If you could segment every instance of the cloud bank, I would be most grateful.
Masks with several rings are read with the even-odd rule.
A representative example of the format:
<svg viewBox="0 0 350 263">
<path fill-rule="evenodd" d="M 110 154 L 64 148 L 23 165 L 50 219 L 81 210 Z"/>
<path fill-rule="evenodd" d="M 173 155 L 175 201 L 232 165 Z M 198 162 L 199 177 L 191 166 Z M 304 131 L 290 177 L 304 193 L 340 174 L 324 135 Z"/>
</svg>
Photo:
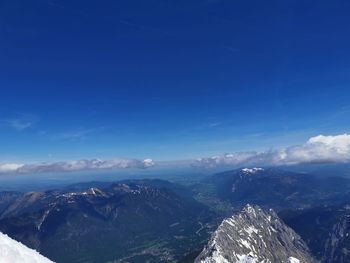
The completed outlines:
<svg viewBox="0 0 350 263">
<path fill-rule="evenodd" d="M 60 162 L 46 163 L 26 164 L 22 164 L 10 163 L 0 164 L 0 174 L 20 173 L 33 173 L 56 172 L 65 172 L 84 171 L 88 170 L 111 169 L 115 169 L 136 168 L 140 169 L 147 168 L 154 166 L 154 163 L 152 159 L 139 160 L 135 159 L 121 158 L 114 158 L 116 159 L 106 160 L 95 159 L 89 160 L 79 160 Z"/>
<path fill-rule="evenodd" d="M 287 147 L 282 149 L 259 152 L 254 151 L 250 152 L 240 152 L 220 155 L 211 157 L 203 158 L 193 161 L 187 160 L 175 166 L 190 166 L 202 168 L 231 167 L 247 165 L 271 166 L 316 163 L 343 163 L 350 162 L 350 134 L 341 134 L 343 135 L 327 136 L 321 135 L 309 138 L 304 144 Z M 59 172 L 68 172 L 109 169 L 118 169 L 133 168 L 142 169 L 151 167 L 155 165 L 152 159 L 141 160 L 125 158 L 117 158 L 109 160 L 92 159 L 90 160 L 78 160 L 59 162 L 49 162 L 29 164 L 7 163 L 0 164 L 0 174 L 19 174 Z M 164 167 L 164 162 L 160 162 L 159 166 Z"/>
<path fill-rule="evenodd" d="M 240 152 L 231 154 L 227 154 L 205 158 L 198 159 L 193 165 L 197 167 L 213 168 L 223 166 L 230 166 L 251 165 L 255 164 L 262 165 L 288 165 L 308 163 L 334 163 L 338 162 L 342 163 L 350 161 L 350 134 L 341 134 L 343 135 L 327 136 L 321 135 L 310 138 L 308 141 L 301 145 L 291 146 L 283 149 L 266 151 L 264 152 Z"/>
</svg>

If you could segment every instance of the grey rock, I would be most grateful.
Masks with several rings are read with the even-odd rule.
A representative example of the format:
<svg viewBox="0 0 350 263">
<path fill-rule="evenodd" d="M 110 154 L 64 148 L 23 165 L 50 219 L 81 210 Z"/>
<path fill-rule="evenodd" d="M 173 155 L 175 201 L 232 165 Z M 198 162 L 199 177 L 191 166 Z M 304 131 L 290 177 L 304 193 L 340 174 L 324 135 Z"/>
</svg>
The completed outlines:
<svg viewBox="0 0 350 263">
<path fill-rule="evenodd" d="M 342 263 L 349 262 L 350 260 L 350 207 L 346 206 L 340 214 L 338 220 L 333 226 L 328 238 L 325 243 L 325 250 L 324 255 L 321 262 L 330 263 L 337 262 Z"/>
<path fill-rule="evenodd" d="M 265 263 L 269 262 L 273 263 L 277 262 L 281 263 L 285 262 L 298 263 L 308 263 L 315 262 L 309 252 L 308 248 L 301 238 L 290 228 L 284 224 L 273 210 L 264 211 L 257 206 L 246 205 L 240 213 L 236 214 L 229 218 L 225 219 L 213 234 L 211 239 L 208 244 L 194 262 L 197 263 L 232 263 L 236 262 L 255 263 L 261 262 Z"/>
</svg>

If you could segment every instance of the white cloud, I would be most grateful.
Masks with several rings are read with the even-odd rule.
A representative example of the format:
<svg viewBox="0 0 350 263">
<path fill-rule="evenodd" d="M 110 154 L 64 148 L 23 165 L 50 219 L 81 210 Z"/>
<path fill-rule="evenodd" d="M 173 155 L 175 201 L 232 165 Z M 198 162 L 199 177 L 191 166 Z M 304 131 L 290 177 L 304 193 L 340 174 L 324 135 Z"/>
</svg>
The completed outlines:
<svg viewBox="0 0 350 263">
<path fill-rule="evenodd" d="M 242 164 L 247 163 L 252 159 L 256 157 L 257 153 L 255 152 L 239 152 L 237 153 L 220 155 L 207 158 L 201 158 L 196 161 L 194 165 L 195 166 L 202 166 L 208 168 L 212 168 L 220 166 L 237 166 Z"/>
<path fill-rule="evenodd" d="M 123 158 L 114 158 L 116 159 L 106 160 L 95 159 L 87 160 L 77 160 L 60 162 L 27 164 L 22 164 L 10 163 L 0 164 L 0 173 L 31 173 L 54 172 L 62 172 L 83 171 L 87 170 L 110 169 L 137 168 L 139 169 L 152 167 L 154 164 L 153 160 L 149 159 L 142 160 Z"/>
<path fill-rule="evenodd" d="M 232 154 L 227 154 L 206 158 L 201 158 L 195 162 L 195 166 L 211 168 L 221 166 L 238 166 L 248 164 L 271 165 L 287 165 L 303 163 L 320 163 L 343 162 L 350 162 L 350 135 L 346 134 L 342 135 L 328 136 L 321 135 L 312 137 L 305 143 L 301 145 L 291 146 L 283 149 L 261 152 L 240 152 Z"/>
<path fill-rule="evenodd" d="M 10 163 L 6 163 L 4 164 L 0 164 L 0 173 L 6 172 L 10 172 L 15 171 L 17 170 L 23 166 L 22 164 Z"/>
<path fill-rule="evenodd" d="M 2 263 L 53 263 L 52 261 L 46 258 L 41 255 L 36 251 L 29 248 L 19 242 L 12 239 L 6 235 L 0 232 L 0 258 Z"/>
<path fill-rule="evenodd" d="M 255 165 L 288 165 L 304 163 L 321 163 L 344 162 L 350 162 L 350 134 L 342 134 L 344 135 L 327 136 L 321 135 L 309 138 L 304 144 L 287 147 L 282 149 L 259 152 L 239 152 L 198 159 L 192 165 L 198 167 L 212 168 L 230 166 Z M 11 163 L 0 164 L 0 174 L 23 173 L 58 172 L 83 171 L 88 170 L 111 169 L 136 168 L 142 169 L 154 166 L 153 160 L 149 159 L 141 160 L 125 158 L 117 158 L 109 160 L 92 159 L 90 160 L 78 160 L 59 162 L 50 162 L 29 164 Z"/>
</svg>

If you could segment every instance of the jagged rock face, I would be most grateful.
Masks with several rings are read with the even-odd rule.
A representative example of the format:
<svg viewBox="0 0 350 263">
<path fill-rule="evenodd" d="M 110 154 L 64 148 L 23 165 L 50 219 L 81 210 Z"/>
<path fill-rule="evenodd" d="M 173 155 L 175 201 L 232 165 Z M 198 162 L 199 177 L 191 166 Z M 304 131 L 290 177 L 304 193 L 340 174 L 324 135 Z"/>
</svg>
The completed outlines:
<svg viewBox="0 0 350 263">
<path fill-rule="evenodd" d="M 301 262 L 305 263 L 314 262 L 306 245 L 296 233 L 282 222 L 273 210 L 264 211 L 257 206 L 253 206 L 247 205 L 240 213 L 224 220 L 214 233 L 208 245 L 196 259 L 194 263 L 227 263 L 244 262 L 249 263 L 266 262 L 289 262 L 294 263 Z"/>
<path fill-rule="evenodd" d="M 316 207 L 311 209 L 287 212 L 285 214 L 281 214 L 287 224 L 298 232 L 308 245 L 315 257 L 325 263 L 339 263 L 350 262 L 350 204 L 345 205 L 327 206 Z"/>
<path fill-rule="evenodd" d="M 350 226 L 350 215 L 349 211 L 345 211 L 347 212 L 340 217 L 338 222 L 333 225 L 331 233 L 326 241 L 325 248 L 325 253 L 323 258 L 323 262 L 349 262 L 350 258 L 350 246 L 349 248 L 350 240 L 349 232 Z"/>
</svg>

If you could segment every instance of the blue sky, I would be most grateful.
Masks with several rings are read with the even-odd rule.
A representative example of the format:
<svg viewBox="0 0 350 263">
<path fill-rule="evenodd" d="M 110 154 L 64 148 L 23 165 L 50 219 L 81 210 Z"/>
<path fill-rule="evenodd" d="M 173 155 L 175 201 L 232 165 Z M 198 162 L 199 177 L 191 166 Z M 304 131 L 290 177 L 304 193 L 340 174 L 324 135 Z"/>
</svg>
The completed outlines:
<svg viewBox="0 0 350 263">
<path fill-rule="evenodd" d="M 160 160 L 184 159 L 237 151 L 271 149 L 305 142 L 309 137 L 321 134 L 331 135 L 350 132 L 350 3 L 346 1 L 243 1 L 219 0 L 173 1 L 167 0 L 133 1 L 44 1 L 4 0 L 0 5 L 0 161 L 36 161 L 115 157 L 152 158 Z"/>
</svg>

